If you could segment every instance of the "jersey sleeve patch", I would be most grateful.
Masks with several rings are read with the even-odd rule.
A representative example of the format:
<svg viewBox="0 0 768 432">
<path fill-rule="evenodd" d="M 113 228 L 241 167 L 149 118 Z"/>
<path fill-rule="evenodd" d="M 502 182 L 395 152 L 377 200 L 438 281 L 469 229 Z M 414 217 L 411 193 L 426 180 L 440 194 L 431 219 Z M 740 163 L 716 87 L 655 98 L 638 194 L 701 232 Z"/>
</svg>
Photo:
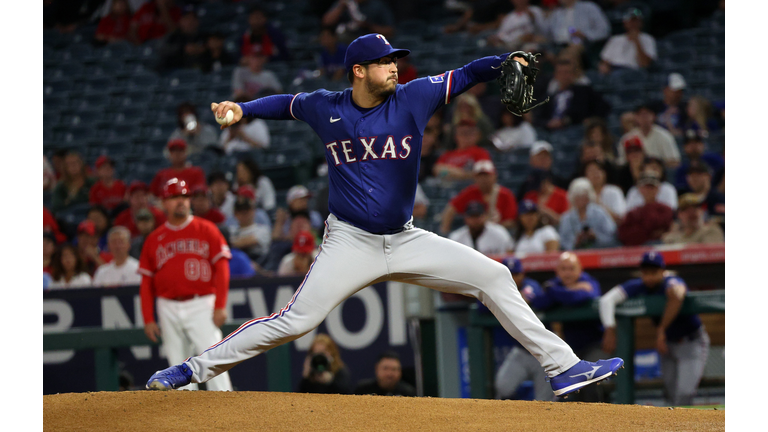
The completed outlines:
<svg viewBox="0 0 768 432">
<path fill-rule="evenodd" d="M 444 81 L 444 73 L 434 76 L 429 76 L 429 78 L 430 82 L 434 84 L 443 83 Z"/>
</svg>

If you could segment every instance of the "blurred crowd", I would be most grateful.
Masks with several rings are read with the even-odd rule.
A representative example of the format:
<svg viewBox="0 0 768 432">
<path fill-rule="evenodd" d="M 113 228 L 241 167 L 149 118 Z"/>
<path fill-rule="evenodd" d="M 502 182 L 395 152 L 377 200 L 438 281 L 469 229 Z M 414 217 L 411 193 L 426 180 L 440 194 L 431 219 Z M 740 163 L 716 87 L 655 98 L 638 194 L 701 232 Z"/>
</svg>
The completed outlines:
<svg viewBox="0 0 768 432">
<path fill-rule="evenodd" d="M 686 76 L 671 72 L 653 100 L 641 100 L 631 109 L 618 113 L 589 77 L 608 77 L 651 67 L 660 60 L 654 36 L 644 31 L 646 10 L 635 2 L 563 0 L 446 1 L 443 6 L 456 12 L 457 20 L 441 29 L 445 34 L 466 33 L 501 52 L 520 49 L 543 52 L 536 94 L 551 102 L 519 118 L 506 111 L 488 84 L 478 84 L 434 115 L 424 132 L 414 223 L 490 255 L 524 255 L 557 251 L 659 244 L 723 243 L 725 226 L 724 151 L 710 151 L 708 137 L 724 131 L 724 102 L 690 94 Z M 313 191 L 298 183 L 285 192 L 284 203 L 249 151 L 270 148 L 272 139 L 267 122 L 259 119 L 245 120 L 222 131 L 202 120 L 195 104 L 188 101 L 177 106 L 177 127 L 168 138 L 164 153 L 167 162 L 150 183 L 122 181 L 114 167 L 121 162 L 103 154 L 90 166 L 76 150 L 62 149 L 44 158 L 44 190 L 51 193 L 50 207 L 44 206 L 44 286 L 51 288 L 137 284 L 136 264 L 145 236 L 166 220 L 159 204 L 159 186 L 176 176 L 191 185 L 193 215 L 212 221 L 222 230 L 233 251 L 232 277 L 304 275 L 317 252 L 327 211 L 327 188 Z M 232 65 L 231 100 L 244 101 L 286 91 L 270 65 L 291 60 L 288 38 L 271 20 L 266 9 L 248 1 L 247 24 L 235 53 L 224 48 L 227 35 L 201 28 L 196 8 L 214 1 L 146 0 L 79 1 L 80 9 L 65 1 L 45 1 L 45 27 L 68 33 L 84 23 L 99 21 L 92 41 L 99 46 L 124 41 L 139 45 L 151 40 L 160 41 L 154 66 L 159 70 L 187 68 L 208 72 Z M 346 45 L 358 35 L 373 32 L 395 36 L 395 9 L 408 10 L 403 1 L 391 4 L 378 0 L 342 0 L 311 3 L 319 24 L 317 73 L 333 81 L 346 81 L 343 62 Z M 554 162 L 557 148 L 537 134 L 571 130 L 578 125 L 583 131 L 573 156 L 573 172 L 561 172 Z M 523 180 L 516 191 L 499 182 L 498 156 L 523 151 L 528 157 Z M 234 172 L 208 172 L 190 162 L 190 155 L 207 154 L 240 156 Z M 407 56 L 397 63 L 401 85 L 421 75 Z M 60 217 L 70 208 L 89 205 L 86 218 L 67 228 Z M 434 209 L 432 191 L 443 187 L 453 191 L 445 208 Z M 697 4 L 697 10 L 724 16 L 724 0 Z M 606 121 L 611 113 L 621 116 L 621 135 L 614 136 Z M 613 31 L 608 15 L 620 11 L 621 31 Z"/>
</svg>

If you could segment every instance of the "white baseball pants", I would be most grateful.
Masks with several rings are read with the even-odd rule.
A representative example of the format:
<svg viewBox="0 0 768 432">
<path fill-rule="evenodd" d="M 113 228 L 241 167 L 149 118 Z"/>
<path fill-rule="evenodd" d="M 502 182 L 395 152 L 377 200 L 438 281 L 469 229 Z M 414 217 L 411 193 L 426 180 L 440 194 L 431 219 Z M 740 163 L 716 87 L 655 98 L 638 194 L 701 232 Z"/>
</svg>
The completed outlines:
<svg viewBox="0 0 768 432">
<path fill-rule="evenodd" d="M 193 383 L 205 382 L 246 360 L 274 347 L 296 339 L 316 328 L 334 308 L 356 292 L 375 283 L 391 280 L 423 286 L 445 292 L 470 296 L 478 299 L 489 308 L 509 334 L 522 344 L 538 361 L 551 378 L 575 365 L 580 360 L 568 345 L 553 333 L 546 329 L 520 295 L 507 267 L 464 245 L 407 224 L 404 231 L 390 235 L 375 235 L 355 227 L 330 215 L 327 220 L 325 234 L 320 251 L 304 280 L 289 303 L 277 313 L 249 321 L 221 341 L 187 362 L 193 371 Z"/>
<path fill-rule="evenodd" d="M 189 357 L 204 350 L 222 339 L 222 332 L 213 322 L 213 313 L 215 302 L 214 294 L 194 298 L 186 301 L 176 301 L 159 297 L 157 303 L 158 324 L 162 334 L 162 345 L 170 365 L 180 364 Z M 206 386 L 208 390 L 221 391 L 233 391 L 232 385 L 228 373 L 223 373 L 207 382 Z M 198 390 L 197 385 L 193 383 L 182 388 L 185 390 Z"/>
</svg>

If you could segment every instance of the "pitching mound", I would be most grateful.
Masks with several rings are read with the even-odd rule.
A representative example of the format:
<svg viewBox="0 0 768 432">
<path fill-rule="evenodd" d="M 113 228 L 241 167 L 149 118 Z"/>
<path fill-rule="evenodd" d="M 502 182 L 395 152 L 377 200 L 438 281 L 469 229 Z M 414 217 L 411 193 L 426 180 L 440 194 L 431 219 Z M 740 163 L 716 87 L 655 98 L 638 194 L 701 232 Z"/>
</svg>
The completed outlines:
<svg viewBox="0 0 768 432">
<path fill-rule="evenodd" d="M 61 431 L 142 431 L 272 430 L 341 431 L 348 432 L 372 430 L 381 431 L 502 431 L 506 430 L 549 431 L 718 431 L 725 431 L 725 411 L 719 410 L 674 409 L 627 405 L 429 398 L 418 398 L 253 392 L 213 392 L 171 391 L 161 392 L 140 391 L 136 392 L 109 392 L 44 395 L 44 430 Z"/>
</svg>

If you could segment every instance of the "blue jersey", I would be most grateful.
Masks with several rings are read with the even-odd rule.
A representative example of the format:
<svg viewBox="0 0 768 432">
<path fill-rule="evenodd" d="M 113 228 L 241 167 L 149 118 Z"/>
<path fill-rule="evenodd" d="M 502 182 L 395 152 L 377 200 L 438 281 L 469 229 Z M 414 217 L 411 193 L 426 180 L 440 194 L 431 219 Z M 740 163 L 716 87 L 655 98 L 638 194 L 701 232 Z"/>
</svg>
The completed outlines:
<svg viewBox="0 0 768 432">
<path fill-rule="evenodd" d="M 329 171 L 329 211 L 339 219 L 371 233 L 380 234 L 399 232 L 411 218 L 418 178 L 423 130 L 435 111 L 478 82 L 490 81 L 500 75 L 499 65 L 508 55 L 480 58 L 461 68 L 440 75 L 415 79 L 404 85 L 397 85 L 394 93 L 378 106 L 366 109 L 358 106 L 352 101 L 352 88 L 337 93 L 321 89 L 310 93 L 272 96 L 241 104 L 244 115 L 276 119 L 296 119 L 306 122 L 318 135 L 324 147 Z"/>
<path fill-rule="evenodd" d="M 534 307 L 545 309 L 556 306 L 577 306 L 588 304 L 601 296 L 601 290 L 599 282 L 586 272 L 582 272 L 577 281 L 588 283 L 591 287 L 590 291 L 567 289 L 559 277 L 552 278 L 544 283 L 544 296 L 531 303 Z M 567 322 L 563 323 L 563 335 L 566 342 L 575 350 L 579 350 L 602 341 L 603 328 L 599 319 L 594 320 Z"/>
<path fill-rule="evenodd" d="M 666 276 L 659 285 L 652 287 L 646 286 L 640 278 L 630 280 L 619 285 L 628 298 L 640 295 L 651 295 L 660 294 L 665 295 L 667 290 L 672 284 L 676 283 L 684 286 L 687 293 L 687 286 L 683 280 L 678 277 L 672 276 Z M 689 336 L 698 330 L 701 325 L 700 317 L 696 314 L 690 315 L 685 315 L 679 314 L 666 330 L 667 342 L 673 342 L 678 341 L 684 337 Z M 653 320 L 656 325 L 660 323 L 661 317 L 654 317 Z"/>
</svg>

